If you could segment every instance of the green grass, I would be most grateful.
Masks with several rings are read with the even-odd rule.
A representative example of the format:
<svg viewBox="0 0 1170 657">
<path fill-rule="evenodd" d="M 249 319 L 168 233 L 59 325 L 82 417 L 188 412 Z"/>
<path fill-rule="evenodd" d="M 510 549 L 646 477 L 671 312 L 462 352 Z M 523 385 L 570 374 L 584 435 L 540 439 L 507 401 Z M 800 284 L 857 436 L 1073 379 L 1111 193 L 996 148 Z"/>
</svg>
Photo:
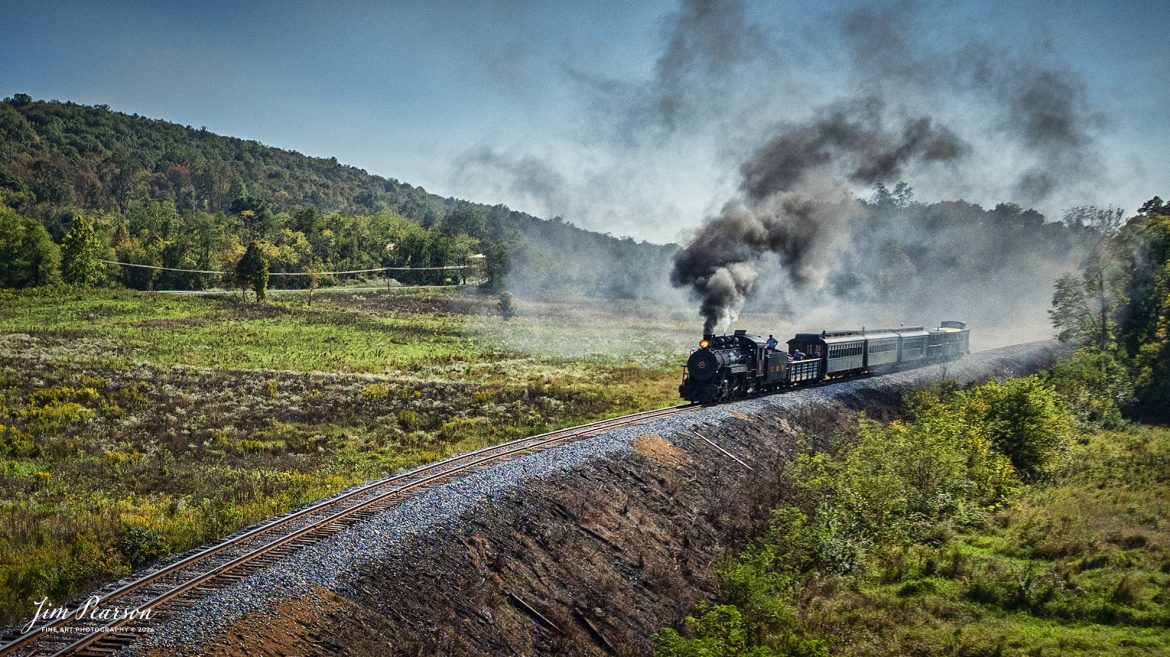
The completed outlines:
<svg viewBox="0 0 1170 657">
<path fill-rule="evenodd" d="M 952 646 L 966 654 L 1041 655 L 1129 655 L 1170 654 L 1170 519 L 1165 512 L 1170 492 L 1170 429 L 1136 426 L 1126 432 L 1099 432 L 1074 449 L 1068 464 L 1053 482 L 1029 488 L 1012 506 L 996 515 L 985 530 L 961 535 L 937 550 L 925 552 L 921 560 L 906 571 L 908 579 L 921 572 L 930 558 L 945 564 L 948 550 L 959 555 L 959 565 L 943 574 L 950 587 L 897 601 L 908 609 L 892 604 L 889 589 L 865 588 L 860 614 L 869 618 L 907 615 L 911 629 L 903 629 L 898 643 Z M 953 610 L 953 619 L 946 622 L 930 620 L 935 608 Z"/>
<path fill-rule="evenodd" d="M 695 321 L 670 315 L 625 312 L 623 306 L 600 305 L 582 310 L 577 304 L 522 304 L 520 317 L 507 322 L 494 314 L 494 300 L 480 300 L 478 313 L 437 315 L 403 311 L 412 297 L 456 301 L 459 291 L 412 291 L 324 296 L 308 307 L 303 295 L 288 295 L 262 306 L 239 303 L 231 296 L 169 296 L 110 290 L 58 294 L 0 291 L 0 334 L 28 334 L 37 340 L 40 350 L 62 359 L 94 360 L 121 366 L 140 361 L 162 366 L 181 365 L 222 369 L 276 369 L 296 371 L 435 374 L 440 378 L 512 378 L 538 368 L 583 365 L 615 366 L 631 362 L 658 367 L 673 366 L 694 340 Z M 358 296 L 382 298 L 384 306 L 364 299 L 349 304 Z M 95 343 L 110 349 L 91 349 Z"/>
<path fill-rule="evenodd" d="M 0 620 L 24 617 L 45 594 L 56 603 L 169 552 L 184 550 L 353 484 L 495 442 L 614 415 L 675 404 L 681 364 L 694 337 L 695 320 L 640 304 L 520 304 L 520 315 L 507 323 L 495 313 L 495 299 L 442 290 L 319 294 L 310 307 L 304 295 L 282 295 L 266 305 L 242 304 L 230 296 L 179 296 L 106 290 L 0 292 Z"/>
<path fill-rule="evenodd" d="M 912 475 L 931 485 L 916 493 L 946 490 L 938 445 L 907 449 L 900 439 L 909 434 L 922 444 L 921 430 L 952 430 L 975 406 L 932 404 L 906 422 L 879 429 L 864 422 L 856 444 L 847 444 L 836 459 L 799 459 L 791 475 L 796 505 L 778 510 L 771 531 L 721 567 L 722 603 L 683 624 L 686 637 L 669 628 L 655 636 L 659 657 L 679 657 L 738 652 L 702 652 L 712 645 L 728 648 L 732 636 L 746 636 L 759 655 L 836 655 L 858 657 L 901 655 L 1027 656 L 1050 655 L 1170 655 L 1170 428 L 1133 425 L 1110 431 L 1082 427 L 1064 454 L 1053 453 L 1044 478 L 1023 483 L 982 520 L 960 512 L 967 506 L 949 501 L 951 509 L 883 538 L 881 528 L 865 526 L 884 483 L 874 473 L 894 468 L 909 455 Z M 983 424 L 960 431 L 955 445 L 970 444 Z M 854 517 L 849 510 L 860 502 L 865 513 Z M 907 480 L 896 488 L 905 492 L 917 487 Z M 842 553 L 853 554 L 854 560 L 833 560 Z M 872 459 L 874 447 L 886 455 Z M 743 612 L 738 620 L 727 608 Z"/>
</svg>

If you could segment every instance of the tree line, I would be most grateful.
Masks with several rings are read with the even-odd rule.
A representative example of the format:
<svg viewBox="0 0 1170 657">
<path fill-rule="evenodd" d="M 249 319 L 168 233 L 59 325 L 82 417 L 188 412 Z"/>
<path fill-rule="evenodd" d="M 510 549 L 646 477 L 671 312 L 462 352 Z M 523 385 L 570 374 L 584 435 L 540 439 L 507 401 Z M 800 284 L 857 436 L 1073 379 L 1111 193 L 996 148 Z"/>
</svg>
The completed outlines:
<svg viewBox="0 0 1170 657">
<path fill-rule="evenodd" d="M 403 284 L 465 284 L 470 270 L 489 287 L 500 283 L 507 256 L 501 248 L 489 248 L 481 255 L 481 241 L 448 224 L 426 229 L 410 219 L 389 212 L 358 216 L 307 209 L 292 216 L 274 212 L 266 202 L 242 196 L 231 213 L 181 212 L 168 200 L 134 204 L 124 213 L 78 210 L 71 212 L 68 230 L 56 241 L 40 221 L 20 214 L 0 197 L 0 257 L 6 262 L 0 274 L 0 286 L 16 288 L 62 283 L 86 287 L 120 285 L 134 289 L 200 290 L 215 287 L 243 287 L 241 279 L 254 280 L 262 268 L 274 286 L 298 288 L 339 282 L 333 277 L 316 273 L 393 267 L 414 268 L 465 266 L 464 270 L 395 271 L 392 275 Z M 306 276 L 271 277 L 272 272 L 304 272 Z M 143 267 L 109 265 L 103 261 L 126 263 Z M 176 271 L 219 272 L 223 274 Z"/>
<path fill-rule="evenodd" d="M 1060 340 L 1092 350 L 1098 360 L 1098 376 L 1124 401 L 1131 415 L 1165 422 L 1170 419 L 1170 206 L 1158 196 L 1143 204 L 1135 216 L 1123 221 L 1121 213 L 1097 210 L 1085 213 L 1085 224 L 1095 229 L 1096 240 L 1085 256 L 1077 273 L 1066 274 L 1057 280 L 1049 314 Z"/>
</svg>

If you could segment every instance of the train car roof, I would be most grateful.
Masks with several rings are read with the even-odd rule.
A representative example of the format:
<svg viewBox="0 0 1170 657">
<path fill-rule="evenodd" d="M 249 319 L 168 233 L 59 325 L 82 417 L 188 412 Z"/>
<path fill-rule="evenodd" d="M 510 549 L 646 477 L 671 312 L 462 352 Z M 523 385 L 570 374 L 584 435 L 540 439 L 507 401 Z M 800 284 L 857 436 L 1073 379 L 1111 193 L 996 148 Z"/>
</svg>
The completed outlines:
<svg viewBox="0 0 1170 657">
<path fill-rule="evenodd" d="M 794 338 L 787 341 L 788 344 L 794 343 L 819 344 L 824 345 L 856 342 L 859 343 L 865 339 L 865 336 L 858 332 L 825 332 L 823 333 L 798 333 Z"/>
<path fill-rule="evenodd" d="M 923 326 L 867 329 L 827 330 L 819 332 L 807 332 L 797 333 L 795 337 L 787 341 L 788 344 L 796 343 L 817 344 L 834 344 L 850 342 L 858 342 L 863 340 L 898 337 L 921 337 L 939 333 L 955 333 L 969 330 L 965 323 L 957 321 L 944 321 L 939 328 L 926 330 Z"/>
</svg>

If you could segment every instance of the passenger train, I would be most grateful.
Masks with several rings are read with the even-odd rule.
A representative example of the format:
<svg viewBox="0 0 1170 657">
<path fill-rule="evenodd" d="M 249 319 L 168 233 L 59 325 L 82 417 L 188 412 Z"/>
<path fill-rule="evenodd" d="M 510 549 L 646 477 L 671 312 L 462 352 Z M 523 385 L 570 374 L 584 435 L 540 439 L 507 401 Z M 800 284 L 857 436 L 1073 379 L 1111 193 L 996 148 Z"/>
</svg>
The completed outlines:
<svg viewBox="0 0 1170 657">
<path fill-rule="evenodd" d="M 798 334 L 787 342 L 787 350 L 775 348 L 779 345 L 738 329 L 731 335 L 704 335 L 697 350 L 692 353 L 685 368 L 680 394 L 684 400 L 701 403 L 713 403 L 810 384 L 870 374 L 879 374 L 957 359 L 969 352 L 970 331 L 964 322 L 944 320 L 936 330 L 922 327 L 811 332 Z"/>
</svg>

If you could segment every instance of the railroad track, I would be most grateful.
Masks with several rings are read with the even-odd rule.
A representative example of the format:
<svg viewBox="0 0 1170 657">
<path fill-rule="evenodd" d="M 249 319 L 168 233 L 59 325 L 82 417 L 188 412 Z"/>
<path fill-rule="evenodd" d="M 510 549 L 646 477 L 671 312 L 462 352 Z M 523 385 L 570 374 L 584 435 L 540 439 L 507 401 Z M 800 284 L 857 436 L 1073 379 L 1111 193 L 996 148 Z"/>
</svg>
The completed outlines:
<svg viewBox="0 0 1170 657">
<path fill-rule="evenodd" d="M 513 456 L 654 419 L 696 410 L 698 406 L 682 405 L 585 424 L 491 446 L 432 463 L 407 472 L 371 482 L 281 516 L 149 572 L 132 581 L 97 596 L 97 609 L 150 609 L 150 617 L 101 620 L 75 613 L 42 624 L 0 646 L 0 657 L 64 656 L 105 657 L 131 644 L 172 613 L 188 607 L 306 547 L 319 542 L 399 502 L 404 494 L 450 479 L 481 466 Z"/>
</svg>

